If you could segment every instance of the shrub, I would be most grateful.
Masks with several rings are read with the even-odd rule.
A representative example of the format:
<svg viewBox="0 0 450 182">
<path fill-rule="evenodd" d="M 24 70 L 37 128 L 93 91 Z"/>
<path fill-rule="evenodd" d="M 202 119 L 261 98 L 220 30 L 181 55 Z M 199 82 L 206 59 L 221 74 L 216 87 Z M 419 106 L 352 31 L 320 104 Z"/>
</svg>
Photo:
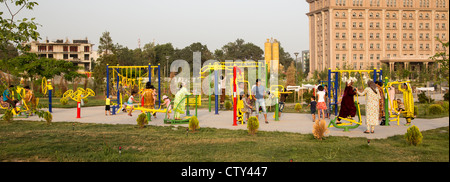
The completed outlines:
<svg viewBox="0 0 450 182">
<path fill-rule="evenodd" d="M 407 133 L 405 134 L 405 138 L 410 145 L 412 145 L 416 146 L 421 143 L 422 143 L 423 136 L 419 130 L 419 128 L 414 125 L 407 129 Z"/>
<path fill-rule="evenodd" d="M 418 94 L 418 97 L 419 103 L 431 103 L 435 100 L 430 98 L 431 97 L 426 96 L 425 92 L 420 92 L 422 93 Z"/>
<path fill-rule="evenodd" d="M 146 113 L 141 113 L 136 120 L 137 121 L 137 125 L 141 128 L 144 128 L 146 124 L 147 126 L 148 122 Z"/>
<path fill-rule="evenodd" d="M 13 120 L 13 114 L 12 109 L 7 109 L 4 114 L 3 116 L 3 120 L 9 123 L 10 122 Z"/>
<path fill-rule="evenodd" d="M 247 127 L 248 131 L 249 134 L 254 135 L 257 131 L 257 130 L 259 127 L 259 122 L 257 117 L 255 116 L 253 116 L 249 118 L 248 121 Z"/>
<path fill-rule="evenodd" d="M 301 108 L 302 110 L 302 105 L 300 103 L 296 103 L 294 109 L 298 112 L 300 112 Z"/>
<path fill-rule="evenodd" d="M 64 97 L 60 99 L 60 103 L 63 105 L 67 105 L 68 103 L 68 98 L 64 98 Z"/>
<path fill-rule="evenodd" d="M 228 101 L 227 102 L 226 100 L 225 105 L 226 110 L 231 110 L 232 108 L 232 103 Z"/>
<path fill-rule="evenodd" d="M 49 111 L 45 111 L 47 112 L 44 112 L 43 117 L 46 121 L 47 125 L 51 125 L 52 119 L 52 115 Z"/>
<path fill-rule="evenodd" d="M 189 129 L 194 132 L 198 129 L 200 128 L 198 118 L 196 116 L 192 116 L 189 121 Z"/>
<path fill-rule="evenodd" d="M 449 98 L 450 96 L 448 91 L 444 94 L 443 99 L 444 97 L 444 101 L 449 101 Z"/>
<path fill-rule="evenodd" d="M 326 124 L 325 120 L 316 120 L 313 126 L 313 130 L 312 130 L 314 137 L 315 138 L 321 140 L 323 139 L 324 135 L 328 133 L 329 131 L 326 125 Z"/>
<path fill-rule="evenodd" d="M 438 104 L 434 104 L 430 105 L 428 109 L 429 113 L 430 114 L 434 115 L 435 114 L 440 114 L 444 112 L 444 110 L 442 106 Z"/>
<path fill-rule="evenodd" d="M 83 99 L 84 104 L 87 104 L 89 101 L 88 97 L 87 97 Z"/>
<path fill-rule="evenodd" d="M 449 102 L 443 101 L 442 100 L 441 106 L 443 107 L 444 111 L 448 111 L 449 109 Z"/>
</svg>

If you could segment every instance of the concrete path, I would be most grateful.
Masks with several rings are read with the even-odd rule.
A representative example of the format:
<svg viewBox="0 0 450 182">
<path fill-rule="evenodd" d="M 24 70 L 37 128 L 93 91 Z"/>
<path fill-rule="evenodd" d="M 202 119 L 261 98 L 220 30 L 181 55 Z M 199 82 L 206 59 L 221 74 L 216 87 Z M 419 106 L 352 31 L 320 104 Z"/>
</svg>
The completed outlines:
<svg viewBox="0 0 450 182">
<path fill-rule="evenodd" d="M 104 111 L 104 106 L 99 106 L 97 107 L 85 107 L 81 109 L 81 118 L 76 119 L 76 108 L 71 108 L 67 109 L 57 108 L 53 108 L 53 122 L 71 122 L 90 123 L 113 124 L 127 124 L 136 125 L 136 120 L 141 111 L 135 111 L 131 117 L 124 113 L 120 112 L 119 114 L 111 116 L 105 116 Z M 279 121 L 274 121 L 273 113 L 269 113 L 268 118 L 269 124 L 265 124 L 263 114 L 260 115 L 260 131 L 273 131 L 292 132 L 306 134 L 312 133 L 313 122 L 310 114 L 283 113 Z M 363 115 L 363 125 L 344 133 L 343 129 L 331 127 L 328 135 L 334 136 L 365 137 L 371 139 L 385 138 L 396 135 L 402 135 L 406 132 L 408 127 L 403 125 L 406 123 L 405 119 L 401 119 L 399 127 L 396 122 L 390 122 L 391 126 L 376 126 L 374 134 L 368 134 L 362 133 L 366 130 L 365 122 L 365 118 Z M 198 110 L 198 117 L 201 128 L 209 127 L 211 128 L 238 129 L 247 130 L 246 125 L 232 126 L 233 122 L 232 118 L 233 114 L 232 111 L 220 111 L 219 115 L 215 115 L 213 110 L 210 114 L 207 109 Z M 449 126 L 449 117 L 443 117 L 445 118 L 429 119 L 416 119 L 412 121 L 412 124 L 417 126 L 422 131 L 433 129 L 441 127 Z M 170 124 L 164 124 L 163 121 L 165 113 L 157 113 L 157 119 L 153 119 L 148 125 L 166 126 L 170 126 Z M 35 120 L 39 121 L 44 119 L 33 116 L 26 120 Z M 187 123 L 183 125 L 173 125 L 176 126 L 183 126 L 187 127 Z M 190 114 L 194 114 L 193 109 Z M 327 126 L 329 122 L 327 118 Z"/>
</svg>

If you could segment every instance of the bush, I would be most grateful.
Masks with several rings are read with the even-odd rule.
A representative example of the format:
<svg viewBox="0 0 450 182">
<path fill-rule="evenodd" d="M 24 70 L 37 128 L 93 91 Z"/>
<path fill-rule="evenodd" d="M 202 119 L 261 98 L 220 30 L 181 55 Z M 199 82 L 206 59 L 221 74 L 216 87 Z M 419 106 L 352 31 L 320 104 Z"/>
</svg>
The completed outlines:
<svg viewBox="0 0 450 182">
<path fill-rule="evenodd" d="M 189 121 L 189 129 L 194 132 L 198 129 L 200 128 L 198 118 L 196 116 L 192 116 Z"/>
<path fill-rule="evenodd" d="M 227 102 L 226 100 L 225 105 L 226 110 L 231 110 L 232 108 L 232 103 L 228 101 Z"/>
<path fill-rule="evenodd" d="M 325 120 L 316 120 L 313 126 L 313 130 L 312 130 L 314 137 L 315 138 L 321 140 L 323 139 L 324 135 L 328 133 L 329 131 L 327 126 Z"/>
<path fill-rule="evenodd" d="M 137 121 L 137 125 L 141 128 L 144 128 L 146 124 L 147 126 L 148 122 L 146 113 L 141 113 L 136 120 Z"/>
<path fill-rule="evenodd" d="M 449 101 L 449 96 L 450 98 L 449 93 L 448 91 L 444 94 L 443 99 L 444 97 L 444 101 Z"/>
<path fill-rule="evenodd" d="M 420 131 L 419 132 L 419 128 L 414 125 L 407 129 L 407 133 L 405 134 L 405 138 L 410 145 L 413 145 L 416 146 L 423 142 L 422 141 L 423 137 Z"/>
<path fill-rule="evenodd" d="M 249 134 L 254 135 L 257 131 L 257 130 L 259 127 L 259 122 L 257 117 L 255 116 L 253 116 L 249 118 L 248 121 L 247 127 L 248 131 Z"/>
<path fill-rule="evenodd" d="M 45 111 L 47 112 L 44 112 L 43 116 L 46 121 L 47 125 L 51 125 L 52 119 L 52 115 L 49 111 Z"/>
<path fill-rule="evenodd" d="M 300 112 L 301 108 L 302 110 L 302 105 L 300 103 L 296 103 L 294 109 L 298 112 Z"/>
<path fill-rule="evenodd" d="M 449 102 L 443 101 L 442 100 L 441 106 L 443 107 L 444 111 L 448 111 L 449 109 Z"/>
<path fill-rule="evenodd" d="M 442 114 L 444 112 L 444 108 L 441 105 L 437 104 L 434 104 L 430 105 L 428 109 L 429 113 L 430 114 L 434 115 L 438 114 Z"/>
<path fill-rule="evenodd" d="M 420 92 L 422 93 L 418 94 L 418 97 L 419 103 L 431 103 L 435 100 L 430 98 L 431 97 L 426 96 L 425 92 Z"/>
<path fill-rule="evenodd" d="M 64 97 L 60 99 L 60 103 L 63 105 L 67 105 L 68 103 L 68 98 L 64 98 Z"/>
<path fill-rule="evenodd" d="M 10 122 L 13 120 L 13 114 L 12 109 L 7 109 L 4 114 L 3 116 L 3 120 L 9 123 Z"/>
<path fill-rule="evenodd" d="M 87 97 L 83 99 L 84 104 L 87 104 L 89 101 L 88 97 Z"/>
</svg>

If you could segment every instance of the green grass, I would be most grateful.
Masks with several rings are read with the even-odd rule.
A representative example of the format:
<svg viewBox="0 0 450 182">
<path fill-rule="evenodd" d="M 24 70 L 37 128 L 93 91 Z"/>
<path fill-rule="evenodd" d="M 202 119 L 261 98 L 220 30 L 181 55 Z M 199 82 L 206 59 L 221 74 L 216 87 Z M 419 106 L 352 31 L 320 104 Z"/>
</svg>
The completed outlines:
<svg viewBox="0 0 450 182">
<path fill-rule="evenodd" d="M 14 121 L 10 124 L 0 120 L 0 161 L 4 162 L 13 161 L 74 161 L 78 162 L 99 161 L 113 162 L 122 161 L 132 162 L 137 161 L 156 161 L 160 162 L 173 161 L 189 161 L 204 162 L 213 161 L 286 162 L 292 159 L 297 162 L 328 162 L 342 161 L 351 162 L 355 161 L 362 162 L 386 161 L 391 162 L 415 162 L 430 161 L 449 162 L 449 127 L 440 128 L 423 132 L 424 139 L 422 144 L 418 146 L 411 146 L 407 144 L 403 136 L 396 136 L 385 139 L 373 139 L 368 147 L 366 138 L 355 138 L 331 136 L 322 141 L 315 140 L 312 134 L 302 134 L 283 132 L 268 132 L 260 131 L 254 136 L 249 136 L 246 130 L 229 130 L 223 129 L 201 128 L 199 132 L 186 134 L 186 127 L 172 127 L 148 126 L 140 130 L 137 125 L 117 125 L 58 122 L 48 126 L 44 122 L 26 121 Z M 122 154 L 119 155 L 118 146 L 122 146 Z"/>
</svg>

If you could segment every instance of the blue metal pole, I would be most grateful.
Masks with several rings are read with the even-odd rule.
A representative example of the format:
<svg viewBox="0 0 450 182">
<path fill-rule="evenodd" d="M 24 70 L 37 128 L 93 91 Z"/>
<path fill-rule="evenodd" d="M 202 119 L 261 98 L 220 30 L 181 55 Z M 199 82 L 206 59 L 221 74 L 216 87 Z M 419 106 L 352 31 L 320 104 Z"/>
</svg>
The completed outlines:
<svg viewBox="0 0 450 182">
<path fill-rule="evenodd" d="M 335 113 L 336 117 L 338 114 L 338 91 L 340 87 L 340 76 L 339 72 L 336 72 L 335 75 L 334 93 L 334 97 Z"/>
<path fill-rule="evenodd" d="M 109 94 L 109 66 L 107 63 L 106 70 L 106 95 L 108 98 Z"/>
<path fill-rule="evenodd" d="M 52 90 L 48 90 L 49 94 L 49 112 L 52 113 Z"/>
<path fill-rule="evenodd" d="M 120 79 L 119 75 L 120 71 L 119 73 L 119 68 L 116 68 L 117 74 L 116 84 L 117 94 L 117 103 L 118 107 L 120 104 L 120 94 L 119 85 Z M 118 110 L 121 108 L 117 108 Z"/>
<path fill-rule="evenodd" d="M 331 91 L 331 68 L 329 68 L 328 71 L 328 78 L 327 82 L 328 86 L 327 85 L 328 91 L 327 89 L 328 93 L 328 101 L 331 101 L 331 93 L 330 95 Z M 327 102 L 329 103 L 327 107 L 330 108 L 331 106 L 331 102 Z"/>
<path fill-rule="evenodd" d="M 160 68 L 160 63 L 158 63 L 158 93 L 159 105 L 159 109 L 161 105 L 161 82 L 160 71 L 161 73 Z"/>
<path fill-rule="evenodd" d="M 215 76 L 214 84 L 215 96 L 215 114 L 217 115 L 219 114 L 218 109 L 219 100 L 218 97 L 218 73 L 216 69 L 214 70 L 215 74 L 214 72 Z"/>
</svg>

